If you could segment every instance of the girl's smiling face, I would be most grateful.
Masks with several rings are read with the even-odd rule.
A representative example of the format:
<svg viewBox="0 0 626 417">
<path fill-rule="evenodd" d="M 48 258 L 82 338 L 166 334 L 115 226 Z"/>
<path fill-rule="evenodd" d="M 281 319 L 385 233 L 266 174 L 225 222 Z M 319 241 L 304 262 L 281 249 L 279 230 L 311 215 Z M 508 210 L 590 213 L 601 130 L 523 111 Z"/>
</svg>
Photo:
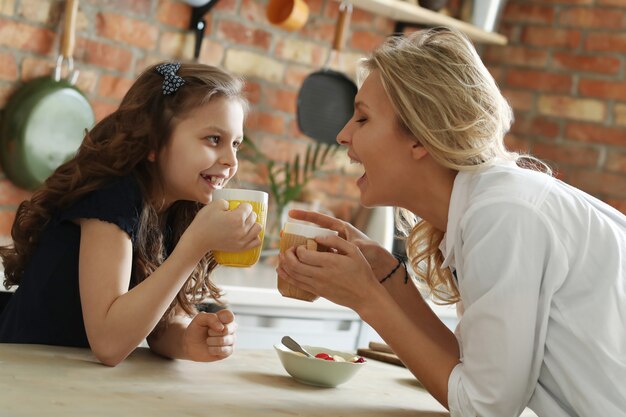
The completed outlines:
<svg viewBox="0 0 626 417">
<path fill-rule="evenodd" d="M 239 100 L 221 97 L 212 97 L 209 102 L 193 110 L 188 116 L 177 123 L 168 142 L 159 153 L 156 159 L 163 184 L 163 192 L 162 199 L 166 207 L 179 200 L 195 201 L 207 205 L 211 200 L 212 191 L 223 187 L 236 173 L 238 166 L 236 153 L 243 139 L 244 108 Z"/>
<path fill-rule="evenodd" d="M 411 155 L 411 150 L 417 141 L 412 135 L 401 128 L 397 120 L 397 116 L 390 100 L 384 88 L 379 74 L 374 70 L 364 82 L 355 98 L 355 111 L 353 116 L 337 136 L 337 141 L 348 148 L 348 155 L 352 161 L 363 165 L 365 173 L 356 181 L 361 193 L 361 203 L 366 206 L 389 205 L 400 206 L 405 192 L 405 184 L 407 180 L 407 169 L 414 161 Z"/>
</svg>

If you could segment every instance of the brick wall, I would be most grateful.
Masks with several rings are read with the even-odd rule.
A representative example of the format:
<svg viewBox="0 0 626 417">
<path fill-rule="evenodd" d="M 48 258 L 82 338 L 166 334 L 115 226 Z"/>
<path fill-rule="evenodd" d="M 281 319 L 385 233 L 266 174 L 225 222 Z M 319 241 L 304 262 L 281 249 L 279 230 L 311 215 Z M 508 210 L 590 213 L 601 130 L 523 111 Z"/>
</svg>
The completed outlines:
<svg viewBox="0 0 626 417">
<path fill-rule="evenodd" d="M 483 57 L 515 110 L 516 121 L 508 138 L 509 145 L 532 153 L 550 163 L 561 179 L 607 202 L 626 213 L 626 0 L 509 0 L 503 14 L 500 32 L 509 37 L 509 45 L 503 48 L 490 46 L 483 49 Z"/>
<path fill-rule="evenodd" d="M 501 31 L 510 38 L 510 46 L 481 48 L 489 66 L 515 109 L 517 121 L 508 140 L 511 146 L 530 151 L 554 163 L 561 178 L 607 201 L 626 212 L 626 85 L 624 55 L 626 51 L 626 4 L 623 0 L 517 1 L 511 0 L 504 12 Z M 200 57 L 201 62 L 220 66 L 246 77 L 253 110 L 246 124 L 246 134 L 278 160 L 290 160 L 294 152 L 302 151 L 310 141 L 298 131 L 294 116 L 297 92 L 305 76 L 323 66 L 328 53 L 339 5 L 335 0 L 307 0 L 312 14 L 307 24 L 300 32 L 288 33 L 268 24 L 265 17 L 266 0 L 220 0 L 207 17 L 208 23 Z M 193 54 L 194 34 L 187 30 L 191 10 L 186 4 L 172 0 L 81 0 L 79 9 L 75 61 L 81 72 L 78 85 L 88 96 L 99 120 L 113 110 L 138 73 L 148 64 L 167 59 L 190 60 Z M 51 72 L 58 52 L 60 20 L 64 6 L 63 0 L 0 0 L 0 107 L 4 106 L 8 97 L 22 82 Z M 383 40 L 395 27 L 392 21 L 355 8 L 342 60 L 332 66 L 353 76 L 356 60 Z M 319 191 L 323 203 L 346 219 L 357 205 L 358 193 L 349 169 L 341 158 L 333 164 L 337 173 L 311 183 Z M 0 237 L 8 236 L 16 206 L 30 193 L 16 188 L 0 173 Z M 249 163 L 243 162 L 239 178 L 245 183 L 264 183 L 264 174 Z"/>
</svg>

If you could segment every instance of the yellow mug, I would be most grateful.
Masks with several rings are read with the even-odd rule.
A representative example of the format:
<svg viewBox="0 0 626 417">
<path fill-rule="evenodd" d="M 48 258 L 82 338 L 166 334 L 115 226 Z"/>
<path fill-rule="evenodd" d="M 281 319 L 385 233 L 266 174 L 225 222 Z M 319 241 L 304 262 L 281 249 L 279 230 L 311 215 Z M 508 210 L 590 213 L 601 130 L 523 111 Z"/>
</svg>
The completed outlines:
<svg viewBox="0 0 626 417">
<path fill-rule="evenodd" d="M 245 251 L 237 252 L 213 251 L 216 262 L 221 265 L 235 267 L 248 267 L 253 265 L 259 260 L 262 247 L 267 218 L 268 202 L 268 194 L 264 191 L 240 189 L 220 189 L 213 192 L 212 196 L 213 200 L 220 199 L 226 200 L 229 204 L 229 210 L 233 210 L 242 203 L 246 203 L 250 204 L 257 216 L 256 222 L 260 224 L 262 229 L 259 236 L 261 240 L 261 244 L 257 247 Z"/>
<path fill-rule="evenodd" d="M 287 222 L 281 231 L 280 246 L 280 253 L 284 253 L 288 249 L 294 246 L 305 245 L 308 249 L 320 252 L 327 252 L 331 249 L 322 245 L 318 245 L 313 238 L 328 236 L 334 236 L 339 235 L 337 231 L 332 230 L 308 224 L 291 222 Z M 315 301 L 319 296 L 294 286 L 282 279 L 278 277 L 277 286 L 280 293 L 285 297 L 299 299 L 305 301 Z"/>
</svg>

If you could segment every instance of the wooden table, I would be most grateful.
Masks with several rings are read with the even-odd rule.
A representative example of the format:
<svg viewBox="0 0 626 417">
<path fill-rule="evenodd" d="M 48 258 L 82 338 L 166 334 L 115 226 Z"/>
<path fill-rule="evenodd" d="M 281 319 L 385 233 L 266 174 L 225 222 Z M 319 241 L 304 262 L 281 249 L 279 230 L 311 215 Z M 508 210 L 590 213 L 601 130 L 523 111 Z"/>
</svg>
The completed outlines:
<svg viewBox="0 0 626 417">
<path fill-rule="evenodd" d="M 24 416 L 35 417 L 73 416 L 150 417 L 166 416 L 239 417 L 328 416 L 357 417 L 432 417 L 450 415 L 437 401 L 420 386 L 407 369 L 371 360 L 352 380 L 336 388 L 320 388 L 301 384 L 289 376 L 283 368 L 275 352 L 271 350 L 240 350 L 228 359 L 211 363 L 198 363 L 180 360 L 169 360 L 158 357 L 145 348 L 139 348 L 117 367 L 112 368 L 99 364 L 88 349 L 30 345 L 0 344 L 0 415 L 4 417 Z"/>
</svg>

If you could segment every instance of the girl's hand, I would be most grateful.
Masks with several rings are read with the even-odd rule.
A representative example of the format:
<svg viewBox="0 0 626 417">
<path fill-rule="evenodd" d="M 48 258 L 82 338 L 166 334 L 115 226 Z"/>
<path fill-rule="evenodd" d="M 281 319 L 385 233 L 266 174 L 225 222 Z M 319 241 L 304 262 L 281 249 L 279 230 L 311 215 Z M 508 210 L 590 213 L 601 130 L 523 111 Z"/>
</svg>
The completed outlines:
<svg viewBox="0 0 626 417">
<path fill-rule="evenodd" d="M 377 242 L 371 239 L 351 224 L 336 218 L 313 211 L 297 210 L 289 210 L 289 217 L 294 219 L 306 221 L 314 223 L 322 227 L 337 231 L 340 237 L 353 244 L 358 247 L 377 277 L 382 277 L 388 273 L 398 261 L 383 247 Z"/>
<path fill-rule="evenodd" d="M 233 210 L 228 210 L 228 201 L 217 199 L 208 204 L 199 211 L 185 233 L 194 240 L 193 246 L 203 251 L 202 255 L 211 250 L 217 250 L 233 252 L 246 250 L 258 247 L 261 243 L 259 235 L 262 229 L 260 224 L 256 222 L 257 216 L 253 211 L 251 204 L 243 203 Z"/>
<path fill-rule="evenodd" d="M 308 250 L 303 246 L 291 248 L 281 255 L 277 272 L 279 277 L 296 286 L 359 312 L 365 305 L 373 292 L 382 289 L 375 277 L 371 267 L 359 248 L 354 244 L 336 236 L 331 236 L 315 239 L 318 243 L 335 249 L 336 253 L 330 252 L 320 252 Z"/>
<path fill-rule="evenodd" d="M 232 312 L 228 310 L 221 310 L 215 314 L 199 312 L 190 323 L 184 333 L 183 339 L 183 343 L 187 358 L 194 361 L 203 362 L 210 362 L 224 359 L 232 354 L 236 337 L 235 333 L 237 325 L 234 320 L 234 316 Z"/>
</svg>

